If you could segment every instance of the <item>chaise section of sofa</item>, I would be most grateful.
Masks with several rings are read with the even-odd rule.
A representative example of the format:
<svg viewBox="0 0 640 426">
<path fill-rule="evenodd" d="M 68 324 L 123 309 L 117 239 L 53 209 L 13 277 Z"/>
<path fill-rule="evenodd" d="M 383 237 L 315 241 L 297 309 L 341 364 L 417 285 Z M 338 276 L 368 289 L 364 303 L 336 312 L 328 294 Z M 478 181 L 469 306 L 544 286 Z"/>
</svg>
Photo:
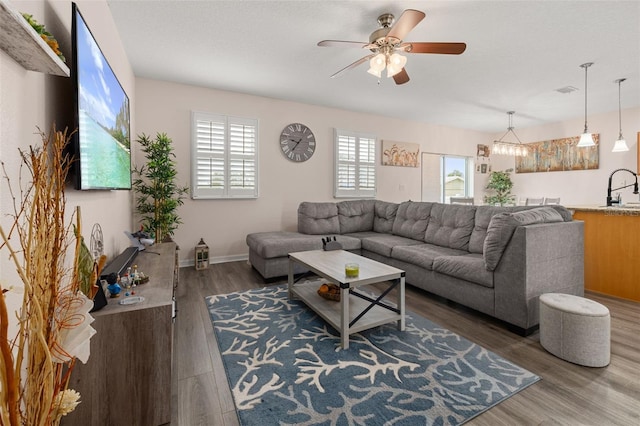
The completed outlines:
<svg viewBox="0 0 640 426">
<path fill-rule="evenodd" d="M 547 291 L 583 295 L 583 223 L 572 220 L 570 212 L 561 206 L 529 207 L 510 207 L 476 206 L 407 201 L 399 204 L 375 200 L 356 200 L 333 203 L 302 202 L 298 209 L 298 232 L 263 232 L 248 235 L 249 259 L 253 267 L 267 280 L 288 274 L 288 252 L 322 249 L 322 237 L 335 236 L 345 249 L 404 270 L 407 283 L 500 319 L 523 335 L 536 329 L 538 322 L 538 297 Z M 306 272 L 296 268 L 295 273 Z"/>
</svg>

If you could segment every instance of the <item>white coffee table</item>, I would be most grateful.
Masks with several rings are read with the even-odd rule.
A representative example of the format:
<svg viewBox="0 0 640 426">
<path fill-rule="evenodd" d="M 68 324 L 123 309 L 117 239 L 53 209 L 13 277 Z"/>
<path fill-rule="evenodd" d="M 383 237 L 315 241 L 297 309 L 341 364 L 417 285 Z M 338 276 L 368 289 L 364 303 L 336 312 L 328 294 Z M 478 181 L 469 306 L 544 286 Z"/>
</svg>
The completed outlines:
<svg viewBox="0 0 640 426">
<path fill-rule="evenodd" d="M 290 299 L 300 299 L 309 307 L 340 333 L 342 348 L 347 349 L 349 345 L 349 335 L 387 323 L 397 321 L 398 329 L 404 332 L 405 326 L 405 272 L 401 270 L 344 250 L 325 251 L 324 250 L 309 251 L 289 253 L 288 291 Z M 339 302 L 328 300 L 318 295 L 317 291 L 322 281 L 298 283 L 294 281 L 294 263 L 302 264 L 317 275 L 340 287 L 341 297 Z M 358 292 L 356 288 L 371 284 L 389 281 L 389 287 L 374 299 L 368 295 Z M 345 276 L 345 263 L 359 263 L 359 276 L 352 278 Z M 396 305 L 390 304 L 384 298 L 390 291 L 398 286 Z"/>
</svg>

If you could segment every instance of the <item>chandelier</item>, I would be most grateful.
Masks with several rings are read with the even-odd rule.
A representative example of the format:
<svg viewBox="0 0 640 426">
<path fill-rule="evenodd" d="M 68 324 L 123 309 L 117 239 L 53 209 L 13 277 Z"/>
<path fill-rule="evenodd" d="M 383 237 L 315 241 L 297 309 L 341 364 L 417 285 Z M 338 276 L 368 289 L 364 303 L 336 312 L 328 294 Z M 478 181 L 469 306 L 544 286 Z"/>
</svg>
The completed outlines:
<svg viewBox="0 0 640 426">
<path fill-rule="evenodd" d="M 514 131 L 512 124 L 512 118 L 515 111 L 508 111 L 507 113 L 509 117 L 509 126 L 507 130 L 500 139 L 493 142 L 492 153 L 498 155 L 520 156 L 523 157 L 528 155 L 528 149 L 520 140 Z M 503 138 L 511 132 L 518 142 L 509 142 L 503 141 Z"/>
</svg>

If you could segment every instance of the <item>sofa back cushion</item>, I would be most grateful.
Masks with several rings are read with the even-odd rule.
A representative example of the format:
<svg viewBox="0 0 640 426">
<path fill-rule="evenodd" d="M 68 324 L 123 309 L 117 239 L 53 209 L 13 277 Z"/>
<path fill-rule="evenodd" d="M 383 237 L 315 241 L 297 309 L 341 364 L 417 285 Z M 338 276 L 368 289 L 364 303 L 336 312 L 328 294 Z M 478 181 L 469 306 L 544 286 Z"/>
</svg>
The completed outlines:
<svg viewBox="0 0 640 426">
<path fill-rule="evenodd" d="M 491 218 L 498 213 L 509 212 L 513 211 L 513 207 L 508 207 L 484 205 L 477 207 L 475 215 L 474 227 L 470 236 L 468 252 L 482 254 L 483 252 L 484 243 Z"/>
<path fill-rule="evenodd" d="M 424 241 L 424 236 L 429 220 L 430 213 L 433 203 L 423 202 L 416 202 L 409 201 L 401 203 L 398 207 L 397 212 L 392 229 L 392 234 L 421 241 Z"/>
<path fill-rule="evenodd" d="M 374 208 L 373 231 L 381 233 L 386 233 L 391 234 L 393 226 L 397 213 L 399 204 L 376 200 L 375 203 Z"/>
<path fill-rule="evenodd" d="M 375 200 L 350 200 L 348 201 L 337 202 L 337 206 L 338 216 L 341 234 L 360 232 L 364 232 L 373 230 L 374 218 L 374 210 Z"/>
<path fill-rule="evenodd" d="M 474 228 L 471 235 L 469 245 L 469 251 L 472 253 L 483 253 L 484 249 L 484 242 L 487 234 L 487 230 L 492 217 L 496 214 L 506 212 L 519 212 L 539 208 L 539 206 L 514 206 L 506 207 L 485 205 L 487 206 L 478 206 L 476 210 L 475 221 Z M 545 207 L 551 208 L 561 215 L 563 221 L 572 221 L 572 213 L 566 207 L 559 205 L 550 205 Z"/>
<path fill-rule="evenodd" d="M 492 271 L 496 268 L 501 258 L 503 253 L 513 234 L 516 227 L 521 226 L 542 223 L 563 222 L 564 220 L 561 214 L 550 206 L 511 212 L 504 212 L 496 214 L 491 218 L 484 243 L 484 253 L 483 253 L 486 269 Z"/>
<path fill-rule="evenodd" d="M 338 215 L 338 209 L 336 203 L 330 202 L 320 203 L 322 202 L 302 202 L 298 208 L 298 232 L 306 234 L 321 235 L 336 234 L 340 234 L 340 227 Z"/>
<path fill-rule="evenodd" d="M 424 238 L 425 242 L 444 247 L 461 250 L 468 250 L 469 242 L 474 225 L 476 207 L 471 205 L 451 204 L 434 204 L 430 213 L 430 217 Z"/>
</svg>

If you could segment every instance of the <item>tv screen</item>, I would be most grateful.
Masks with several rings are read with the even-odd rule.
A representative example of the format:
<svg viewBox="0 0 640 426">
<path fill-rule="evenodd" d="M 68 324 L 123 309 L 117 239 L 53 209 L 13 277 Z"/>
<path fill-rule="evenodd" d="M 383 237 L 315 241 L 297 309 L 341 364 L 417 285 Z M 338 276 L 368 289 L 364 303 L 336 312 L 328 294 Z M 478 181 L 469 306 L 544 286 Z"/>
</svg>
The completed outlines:
<svg viewBox="0 0 640 426">
<path fill-rule="evenodd" d="M 130 117 L 129 98 L 123 89 L 83 18 L 76 4 L 72 3 L 72 37 L 73 59 L 71 74 L 75 90 L 75 126 L 77 131 L 73 137 L 75 182 L 76 188 L 82 190 L 104 190 L 131 189 Z"/>
</svg>

